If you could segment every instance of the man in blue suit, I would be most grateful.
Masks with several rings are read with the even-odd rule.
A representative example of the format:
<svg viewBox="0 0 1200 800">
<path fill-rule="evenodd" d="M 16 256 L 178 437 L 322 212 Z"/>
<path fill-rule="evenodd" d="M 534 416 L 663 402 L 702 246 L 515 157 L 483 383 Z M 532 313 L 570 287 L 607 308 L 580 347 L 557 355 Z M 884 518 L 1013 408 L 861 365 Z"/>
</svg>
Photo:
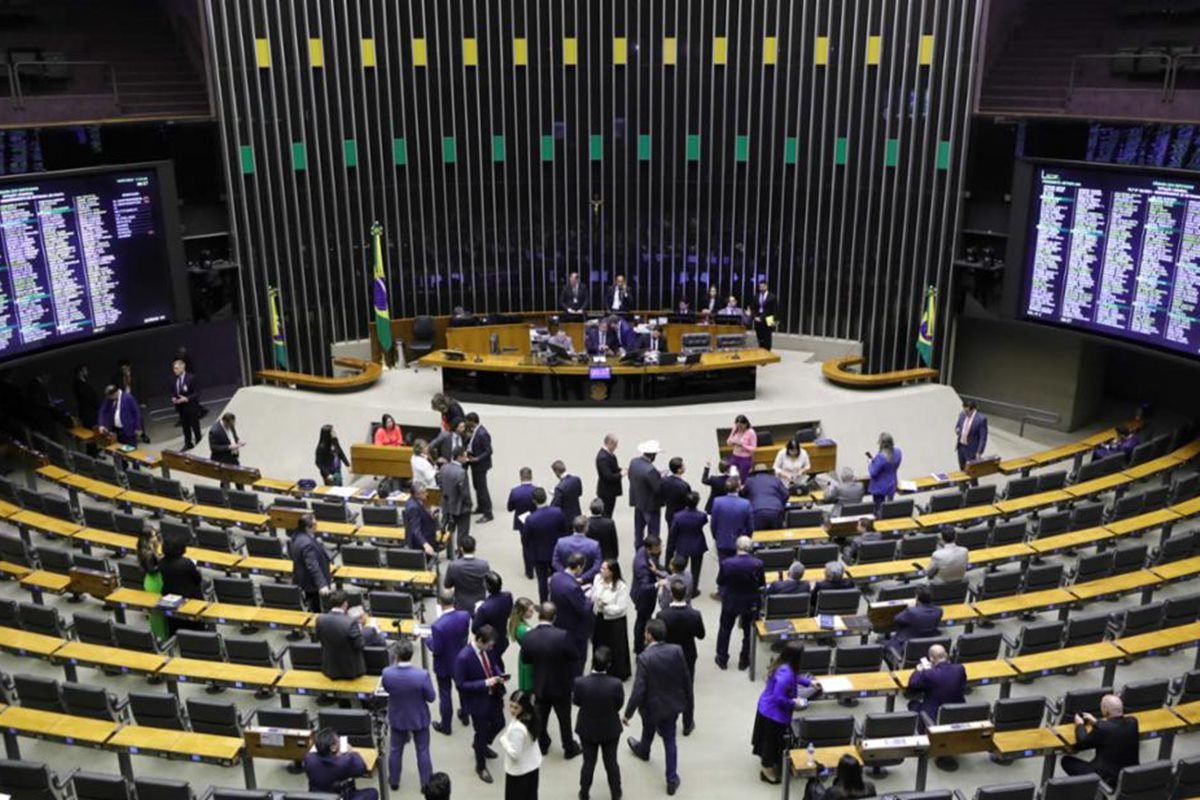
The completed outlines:
<svg viewBox="0 0 1200 800">
<path fill-rule="evenodd" d="M 97 421 L 100 431 L 112 433 L 122 445 L 136 446 L 138 438 L 142 431 L 142 419 L 139 404 L 132 394 L 110 384 L 105 390 L 105 398 L 102 402 L 97 414 Z"/>
<path fill-rule="evenodd" d="M 534 575 L 532 559 L 526 541 L 522 516 L 536 510 L 537 506 L 533 498 L 534 492 L 537 487 L 532 483 L 532 469 L 523 466 L 519 471 L 520 483 L 510 491 L 506 509 L 513 513 L 513 529 L 521 535 L 523 562 L 526 579 L 532 579 Z"/>
<path fill-rule="evenodd" d="M 430 556 L 434 554 L 434 546 L 437 541 L 438 522 L 426 505 L 427 487 L 418 483 L 414 483 L 411 494 L 402 511 L 402 520 L 405 530 L 405 547 L 411 549 L 420 549 Z"/>
<path fill-rule="evenodd" d="M 680 784 L 677 768 L 677 751 L 676 728 L 679 715 L 692 705 L 692 682 L 683 649 L 678 645 L 666 643 L 667 629 L 663 620 L 655 619 L 648 624 L 645 634 L 645 649 L 638 655 L 635 682 L 624 712 L 624 722 L 628 725 L 635 710 L 639 711 L 642 718 L 642 735 L 640 739 L 629 738 L 626 743 L 637 758 L 648 762 L 650 750 L 655 734 L 662 736 L 665 753 L 665 770 L 668 795 L 675 795 Z"/>
<path fill-rule="evenodd" d="M 916 592 L 916 603 L 898 614 L 894 619 L 895 630 L 886 645 L 898 656 L 902 656 L 906 642 L 912 639 L 938 636 L 940 632 L 938 627 L 943 616 L 943 609 L 933 603 L 930 590 L 923 586 Z"/>
<path fill-rule="evenodd" d="M 708 549 L 704 529 L 709 517 L 702 511 L 698 509 L 699 497 L 698 493 L 689 491 L 683 509 L 676 513 L 670 524 L 666 548 L 666 557 L 669 562 L 677 555 L 689 561 L 692 581 L 692 597 L 699 596 L 699 580 L 704 554 Z"/>
<path fill-rule="evenodd" d="M 570 524 L 560 508 L 552 506 L 545 506 L 547 498 L 545 490 L 538 486 L 534 492 L 533 498 L 538 508 L 527 516 L 524 526 L 524 534 L 537 579 L 539 598 L 539 602 L 544 602 L 548 597 L 548 581 L 551 573 L 554 549 L 559 539 L 571 532 Z"/>
<path fill-rule="evenodd" d="M 491 626 L 495 633 L 495 653 L 502 659 L 509 645 L 507 629 L 508 622 L 514 603 L 511 592 L 503 591 L 503 582 L 501 576 L 493 570 L 484 576 L 484 585 L 487 595 L 475 611 L 472 624 L 472 631 L 477 632 L 486 625 Z"/>
<path fill-rule="evenodd" d="M 753 531 L 753 519 L 751 503 L 739 495 L 740 481 L 736 476 L 730 476 L 726 483 L 726 494 L 716 498 L 713 502 L 710 522 L 713 537 L 719 560 L 722 561 L 734 555 L 738 538 L 751 535 Z"/>
<path fill-rule="evenodd" d="M 582 514 L 580 499 L 584 488 L 580 477 L 569 474 L 563 461 L 555 460 L 551 467 L 553 472 L 558 480 L 554 490 L 551 506 L 561 509 L 565 517 L 569 520 L 573 520 Z"/>
<path fill-rule="evenodd" d="M 750 501 L 753 518 L 754 530 L 775 530 L 783 527 L 784 515 L 788 500 L 788 491 L 780 479 L 774 474 L 769 465 L 760 463 L 755 465 L 751 475 L 746 478 L 743 494 Z"/>
<path fill-rule="evenodd" d="M 315 736 L 314 751 L 307 754 L 303 761 L 303 767 L 308 779 L 308 791 L 338 795 L 345 800 L 378 800 L 378 792 L 372 788 L 357 790 L 353 779 L 367 775 L 368 771 L 361 755 L 352 749 L 345 752 L 340 752 L 340 738 L 333 728 L 326 727 L 318 730 Z"/>
<path fill-rule="evenodd" d="M 985 415 L 977 411 L 975 400 L 967 399 L 963 401 L 962 411 L 959 415 L 955 427 L 956 449 L 960 471 L 964 469 L 966 464 L 982 455 L 986 446 L 988 435 L 988 421 Z"/>
<path fill-rule="evenodd" d="M 751 643 L 751 627 L 757 615 L 765 582 L 764 567 L 762 561 L 752 555 L 752 540 L 747 536 L 740 536 L 736 542 L 736 554 L 720 563 L 717 584 L 722 601 L 715 661 L 718 667 L 723 670 L 727 669 L 731 634 L 735 622 L 742 631 L 743 637 L 738 662 L 738 670 L 748 669 Z"/>
<path fill-rule="evenodd" d="M 579 578 L 583 571 L 584 557 L 576 552 L 568 558 L 565 570 L 555 573 L 550 580 L 549 589 L 549 598 L 556 608 L 554 626 L 565 630 L 570 634 L 578 655 L 575 665 L 575 676 L 581 674 L 583 666 L 587 661 L 587 649 L 594 629 L 595 617 L 592 605 L 579 582 Z"/>
<path fill-rule="evenodd" d="M 431 717 L 428 704 L 436 699 L 430 675 L 423 669 L 412 665 L 413 645 L 410 640 L 402 639 L 395 644 L 395 664 L 382 671 L 381 686 L 388 696 L 388 718 L 391 729 L 391 742 L 388 769 L 389 781 L 392 791 L 398 791 L 401 774 L 401 762 L 403 751 L 411 736 L 415 744 L 420 785 L 424 786 L 429 781 L 432 771 L 429 730 Z"/>
<path fill-rule="evenodd" d="M 572 535 L 562 537 L 556 542 L 552 558 L 553 570 L 558 571 L 565 569 L 570 556 L 577 553 L 582 555 L 585 561 L 585 565 L 579 579 L 584 584 L 590 584 L 599 572 L 603 560 L 599 543 L 588 536 L 589 518 L 579 515 L 574 518 Z"/>
<path fill-rule="evenodd" d="M 477 775 L 486 783 L 492 784 L 493 780 L 485 761 L 498 756 L 490 746 L 504 726 L 504 700 L 506 676 L 501 660 L 494 650 L 496 630 L 486 624 L 475 633 L 474 641 L 461 650 L 455 660 L 454 676 L 463 707 L 471 719 L 474 730 L 473 747 Z"/>
<path fill-rule="evenodd" d="M 639 654 L 644 646 L 644 631 L 657 606 L 659 581 L 667 579 L 668 575 L 659 560 L 662 552 L 662 541 L 655 535 L 647 535 L 643 542 L 643 546 L 636 551 L 633 564 L 633 579 L 630 591 L 630 596 L 636 612 L 633 636 L 634 651 Z"/>
<path fill-rule="evenodd" d="M 314 514 L 306 513 L 301 515 L 288 543 L 288 554 L 292 562 L 292 583 L 299 587 L 304 595 L 308 610 L 314 613 L 320 613 L 322 609 L 320 598 L 324 595 L 328 595 L 332 588 L 330 558 L 323 546 L 316 538 L 316 524 Z"/>
<path fill-rule="evenodd" d="M 487 473 L 491 470 L 493 450 L 490 433 L 480 423 L 479 415 L 473 411 L 466 415 L 466 433 L 468 437 L 466 446 L 467 460 L 475 493 L 476 511 L 480 516 L 477 522 L 490 522 L 493 518 L 493 507 L 490 491 L 487 485 Z"/>
<path fill-rule="evenodd" d="M 448 736 L 452 730 L 453 702 L 451 696 L 454 661 L 458 653 L 466 646 L 472 617 L 468 611 L 455 609 L 455 596 L 452 590 L 443 590 L 439 595 L 440 616 L 431 624 L 431 633 L 424 643 L 432 654 L 434 673 L 437 680 L 440 721 L 432 724 L 433 729 Z M 466 725 L 465 716 L 460 710 L 460 720 Z"/>
<path fill-rule="evenodd" d="M 621 354 L 622 350 L 618 332 L 610 322 L 608 318 L 602 318 L 596 327 L 589 326 L 585 333 L 585 345 L 587 353 L 591 355 L 615 356 Z"/>
<path fill-rule="evenodd" d="M 932 721 L 936 721 L 940 706 L 950 703 L 965 703 L 966 670 L 962 665 L 950 662 L 944 646 L 934 644 L 929 650 L 927 658 L 922 660 L 911 675 L 907 687 L 910 692 L 920 692 L 922 697 L 909 702 L 909 709 L 924 714 Z"/>
</svg>

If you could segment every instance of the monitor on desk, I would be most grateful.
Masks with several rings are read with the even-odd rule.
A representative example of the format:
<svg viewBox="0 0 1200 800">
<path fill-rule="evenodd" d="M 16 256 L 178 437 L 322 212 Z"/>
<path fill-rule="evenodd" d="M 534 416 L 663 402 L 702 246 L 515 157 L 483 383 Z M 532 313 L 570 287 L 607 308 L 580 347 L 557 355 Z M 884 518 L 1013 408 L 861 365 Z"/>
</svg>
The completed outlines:
<svg viewBox="0 0 1200 800">
<path fill-rule="evenodd" d="M 686 351 L 707 351 L 711 349 L 712 341 L 711 333 L 697 332 L 695 333 L 686 333 L 681 338 L 681 347 Z"/>
<path fill-rule="evenodd" d="M 667 323 L 684 324 L 694 324 L 696 321 L 696 313 L 688 313 L 684 314 L 680 313 L 673 313 L 667 319 Z"/>
<path fill-rule="evenodd" d="M 716 336 L 716 350 L 739 350 L 744 348 L 745 344 L 745 334 L 724 334 Z"/>
</svg>

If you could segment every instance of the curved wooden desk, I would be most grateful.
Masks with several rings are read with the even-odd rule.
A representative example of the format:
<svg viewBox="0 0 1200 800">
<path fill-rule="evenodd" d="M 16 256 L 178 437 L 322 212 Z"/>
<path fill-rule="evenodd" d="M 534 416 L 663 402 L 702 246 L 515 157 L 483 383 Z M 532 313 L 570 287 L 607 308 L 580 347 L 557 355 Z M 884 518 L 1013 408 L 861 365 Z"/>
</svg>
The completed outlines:
<svg viewBox="0 0 1200 800">
<path fill-rule="evenodd" d="M 254 374 L 260 380 L 294 386 L 299 389 L 327 392 L 351 392 L 367 388 L 377 381 L 382 374 L 382 367 L 379 363 L 351 357 L 337 357 L 332 360 L 335 366 L 356 370 L 355 374 L 343 377 L 330 377 L 298 372 L 281 370 L 259 370 Z"/>
<path fill-rule="evenodd" d="M 826 361 L 822 363 L 822 376 L 834 384 L 855 388 L 866 388 L 871 389 L 898 386 L 911 381 L 936 380 L 939 374 L 938 370 L 927 368 L 918 368 L 871 374 L 847 370 L 848 367 L 864 365 L 865 360 L 862 356 L 848 356 Z"/>
</svg>

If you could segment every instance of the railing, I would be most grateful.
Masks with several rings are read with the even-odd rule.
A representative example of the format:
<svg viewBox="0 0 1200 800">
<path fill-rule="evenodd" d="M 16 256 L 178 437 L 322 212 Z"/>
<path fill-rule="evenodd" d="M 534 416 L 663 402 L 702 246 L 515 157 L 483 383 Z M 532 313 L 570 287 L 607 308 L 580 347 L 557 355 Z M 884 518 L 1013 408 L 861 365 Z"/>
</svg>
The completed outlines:
<svg viewBox="0 0 1200 800">
<path fill-rule="evenodd" d="M 1171 72 L 1169 90 L 1169 101 L 1173 103 L 1179 74 L 1182 68 L 1182 62 L 1189 61 L 1200 63 L 1200 53 L 1195 54 L 1181 54 L 1174 57 Z"/>
<path fill-rule="evenodd" d="M 114 103 L 117 108 L 121 106 L 118 86 L 115 69 L 108 61 L 92 61 L 56 60 L 54 61 L 19 61 L 10 66 L 10 83 L 13 87 L 14 107 L 19 109 L 24 107 L 25 93 L 22 87 L 20 74 L 22 69 L 36 67 L 43 69 L 49 66 L 57 67 L 62 66 L 96 66 L 101 67 L 107 72 Z"/>
<path fill-rule="evenodd" d="M 1058 424 L 1061 420 L 1060 414 L 1019 404 L 1015 404 L 977 396 L 961 395 L 964 400 L 969 399 L 979 404 L 1004 408 L 1020 412 L 1019 423 L 1020 421 L 1018 436 L 1023 437 L 1026 423 L 1030 422 L 1045 426 Z"/>
<path fill-rule="evenodd" d="M 1074 92 L 1077 73 L 1082 62 L 1089 61 L 1111 61 L 1131 59 L 1139 62 L 1147 60 L 1160 62 L 1164 68 L 1163 79 L 1161 89 L 1161 98 L 1162 102 L 1168 102 L 1174 81 L 1175 66 L 1172 58 L 1164 54 L 1084 54 L 1075 56 L 1072 60 L 1065 101 L 1070 100 Z"/>
</svg>

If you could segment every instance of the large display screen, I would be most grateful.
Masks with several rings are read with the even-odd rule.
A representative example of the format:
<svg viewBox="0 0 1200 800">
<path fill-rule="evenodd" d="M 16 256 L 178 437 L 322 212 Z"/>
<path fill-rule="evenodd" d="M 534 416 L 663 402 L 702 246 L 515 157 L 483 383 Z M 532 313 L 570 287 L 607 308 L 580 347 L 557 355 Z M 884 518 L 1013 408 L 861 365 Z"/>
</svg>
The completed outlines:
<svg viewBox="0 0 1200 800">
<path fill-rule="evenodd" d="M 171 244 L 164 223 L 161 171 L 153 166 L 128 170 L 34 175 L 0 181 L 0 360 L 83 339 L 173 321 L 177 307 L 172 274 Z"/>
</svg>

